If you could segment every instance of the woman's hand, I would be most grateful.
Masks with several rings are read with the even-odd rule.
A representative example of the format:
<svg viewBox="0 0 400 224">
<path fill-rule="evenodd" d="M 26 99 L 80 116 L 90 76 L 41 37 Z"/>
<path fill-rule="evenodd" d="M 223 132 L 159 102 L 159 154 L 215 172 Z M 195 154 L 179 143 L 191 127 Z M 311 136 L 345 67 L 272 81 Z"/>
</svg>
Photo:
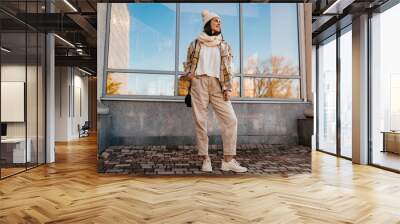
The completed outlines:
<svg viewBox="0 0 400 224">
<path fill-rule="evenodd" d="M 187 72 L 187 76 L 186 74 L 188 80 L 190 81 L 194 78 L 194 74 L 190 72 L 188 74 Z"/>
<path fill-rule="evenodd" d="M 225 101 L 229 101 L 231 97 L 231 91 L 229 91 L 225 90 L 223 93 L 223 97 Z"/>
</svg>

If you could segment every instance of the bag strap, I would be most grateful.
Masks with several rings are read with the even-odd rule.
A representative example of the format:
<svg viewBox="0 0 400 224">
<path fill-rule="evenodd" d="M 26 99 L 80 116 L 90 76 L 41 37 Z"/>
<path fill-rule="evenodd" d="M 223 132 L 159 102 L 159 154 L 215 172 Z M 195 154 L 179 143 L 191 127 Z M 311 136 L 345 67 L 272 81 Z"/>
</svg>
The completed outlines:
<svg viewBox="0 0 400 224">
<path fill-rule="evenodd" d="M 197 57 L 195 57 L 197 53 L 198 54 L 197 50 L 198 50 L 198 40 L 196 37 L 195 42 L 195 47 L 192 53 L 192 57 L 190 58 L 195 58 L 196 62 L 195 60 L 195 66 L 193 70 L 193 64 L 191 64 L 190 72 L 193 74 L 194 74 L 197 68 L 198 61 L 198 55 L 197 56 Z M 191 89 L 191 83 L 190 81 L 189 90 L 188 88 L 188 93 L 190 93 Z"/>
<path fill-rule="evenodd" d="M 190 72 L 194 74 L 197 68 L 197 66 L 199 58 L 198 40 L 196 37 L 195 43 L 195 47 L 192 53 L 192 55 L 191 60 L 194 61 L 194 65 L 193 62 L 191 65 Z"/>
</svg>

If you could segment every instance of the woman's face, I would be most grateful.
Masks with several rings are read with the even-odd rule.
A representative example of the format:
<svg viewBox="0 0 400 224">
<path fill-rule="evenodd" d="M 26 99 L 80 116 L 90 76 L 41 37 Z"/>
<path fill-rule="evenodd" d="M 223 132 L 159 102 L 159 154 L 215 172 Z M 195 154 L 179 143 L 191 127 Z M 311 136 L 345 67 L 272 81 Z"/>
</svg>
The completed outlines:
<svg viewBox="0 0 400 224">
<path fill-rule="evenodd" d="M 213 17 L 215 18 L 211 19 L 211 29 L 213 33 L 218 32 L 220 32 L 221 29 L 220 24 L 221 22 L 219 18 L 217 17 Z"/>
</svg>

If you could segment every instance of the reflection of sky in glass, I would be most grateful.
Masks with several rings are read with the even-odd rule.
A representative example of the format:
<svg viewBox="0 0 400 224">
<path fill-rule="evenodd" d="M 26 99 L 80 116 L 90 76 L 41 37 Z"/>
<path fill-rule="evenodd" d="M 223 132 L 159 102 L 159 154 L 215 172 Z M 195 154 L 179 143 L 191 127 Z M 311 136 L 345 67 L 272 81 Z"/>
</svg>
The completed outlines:
<svg viewBox="0 0 400 224">
<path fill-rule="evenodd" d="M 175 71 L 175 45 L 176 23 L 176 8 L 175 4 L 145 3 L 135 3 L 133 4 L 128 4 L 128 7 L 131 20 L 130 39 L 130 52 L 131 58 L 129 67 L 137 69 L 162 70 Z M 136 95 L 174 95 L 174 76 L 148 75 L 130 75 L 128 79 L 128 89 L 137 91 Z M 162 85 L 153 85 L 158 83 Z M 171 91 L 172 84 L 172 93 Z"/>
<path fill-rule="evenodd" d="M 175 4 L 145 3 L 135 3 L 133 4 L 128 4 L 128 7 L 131 21 L 130 26 L 130 68 L 138 69 L 161 70 L 175 71 L 175 51 L 176 15 Z"/>
<path fill-rule="evenodd" d="M 243 63 L 246 73 L 253 74 L 255 73 L 255 68 L 264 65 L 271 56 L 283 56 L 298 69 L 299 63 L 298 47 L 297 12 L 296 4 L 277 4 L 255 3 L 250 3 L 248 4 L 243 4 L 243 38 L 244 44 L 243 48 L 244 52 L 243 59 L 244 59 Z"/>
</svg>

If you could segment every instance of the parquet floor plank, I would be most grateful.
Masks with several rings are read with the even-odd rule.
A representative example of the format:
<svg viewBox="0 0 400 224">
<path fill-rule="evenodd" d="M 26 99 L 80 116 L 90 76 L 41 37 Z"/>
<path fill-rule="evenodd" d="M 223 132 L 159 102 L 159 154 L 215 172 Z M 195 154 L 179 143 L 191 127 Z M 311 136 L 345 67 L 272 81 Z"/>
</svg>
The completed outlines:
<svg viewBox="0 0 400 224">
<path fill-rule="evenodd" d="M 303 174 L 284 177 L 277 175 L 254 177 L 245 176 L 213 177 L 135 177 L 126 175 L 98 174 L 96 170 L 96 138 L 90 137 L 66 144 L 57 144 L 56 151 L 57 162 L 31 170 L 13 177 L 0 181 L 0 224 L 7 223 L 124 223 L 288 223 L 364 223 L 379 224 L 400 223 L 400 175 L 372 167 L 353 164 L 349 161 L 318 152 L 313 152 L 312 166 L 313 170 L 311 174 Z"/>
</svg>

